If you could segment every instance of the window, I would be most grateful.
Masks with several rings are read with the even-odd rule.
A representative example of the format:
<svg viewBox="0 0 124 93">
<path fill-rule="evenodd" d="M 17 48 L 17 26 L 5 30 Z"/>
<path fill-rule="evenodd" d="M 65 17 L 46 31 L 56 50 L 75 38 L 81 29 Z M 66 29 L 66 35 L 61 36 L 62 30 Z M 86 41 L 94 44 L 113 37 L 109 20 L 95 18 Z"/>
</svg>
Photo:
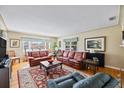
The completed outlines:
<svg viewBox="0 0 124 93">
<path fill-rule="evenodd" d="M 76 52 L 77 48 L 78 37 L 75 38 L 65 39 L 64 38 L 65 46 L 65 50 L 71 50 L 69 51 L 74 50 L 75 50 Z"/>
<path fill-rule="evenodd" d="M 68 42 L 70 41 L 66 42 L 65 43 L 65 49 L 67 50 L 71 50 L 69 51 L 74 50 L 76 51 L 77 49 L 77 42 L 76 41 L 72 42 Z"/>
<path fill-rule="evenodd" d="M 27 38 L 23 38 L 22 40 L 23 46 L 23 50 L 29 51 L 33 51 L 31 50 L 35 51 L 42 50 L 46 50 L 50 48 L 50 44 L 48 40 L 40 39 Z"/>
</svg>

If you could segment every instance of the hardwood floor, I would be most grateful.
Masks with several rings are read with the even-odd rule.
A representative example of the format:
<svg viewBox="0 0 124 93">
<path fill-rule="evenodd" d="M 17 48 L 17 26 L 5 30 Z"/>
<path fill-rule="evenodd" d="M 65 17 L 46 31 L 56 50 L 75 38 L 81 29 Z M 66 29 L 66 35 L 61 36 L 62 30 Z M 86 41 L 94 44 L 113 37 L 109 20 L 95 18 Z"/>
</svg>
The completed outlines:
<svg viewBox="0 0 124 93">
<path fill-rule="evenodd" d="M 21 69 L 28 68 L 29 66 L 28 62 L 19 62 L 21 63 L 17 63 L 13 64 L 12 71 L 12 76 L 10 86 L 12 88 L 18 88 L 19 87 L 18 84 L 18 80 L 17 71 Z M 109 74 L 116 78 L 119 77 L 120 77 L 120 71 L 119 70 L 111 69 L 112 68 L 108 68 L 104 67 L 106 68 L 98 68 L 97 72 L 104 72 Z M 85 73 L 89 75 L 93 75 L 93 70 L 92 72 L 89 68 L 89 70 L 82 71 Z M 124 72 L 121 71 L 122 77 L 122 85 L 124 88 Z"/>
<path fill-rule="evenodd" d="M 10 84 L 11 89 L 12 88 L 18 88 L 19 87 L 18 84 L 18 80 L 17 71 L 21 69 L 28 68 L 29 66 L 28 62 L 22 62 L 18 63 L 14 63 L 12 67 L 12 76 Z"/>
</svg>

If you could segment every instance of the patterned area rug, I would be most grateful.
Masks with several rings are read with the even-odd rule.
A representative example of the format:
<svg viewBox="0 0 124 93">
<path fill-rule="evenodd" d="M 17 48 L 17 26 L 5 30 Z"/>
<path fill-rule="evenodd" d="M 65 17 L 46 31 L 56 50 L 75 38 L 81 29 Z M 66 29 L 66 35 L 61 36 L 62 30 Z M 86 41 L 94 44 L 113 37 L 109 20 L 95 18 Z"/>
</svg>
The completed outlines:
<svg viewBox="0 0 124 93">
<path fill-rule="evenodd" d="M 45 70 L 38 68 L 40 67 L 37 67 L 33 68 L 26 68 L 18 71 L 18 75 L 19 87 L 22 88 L 46 88 L 47 86 L 47 80 L 49 79 L 53 79 L 66 75 L 72 73 L 70 71 L 66 69 L 62 69 L 62 70 L 59 68 L 51 69 L 53 70 L 49 71 L 49 75 L 47 77 Z"/>
</svg>

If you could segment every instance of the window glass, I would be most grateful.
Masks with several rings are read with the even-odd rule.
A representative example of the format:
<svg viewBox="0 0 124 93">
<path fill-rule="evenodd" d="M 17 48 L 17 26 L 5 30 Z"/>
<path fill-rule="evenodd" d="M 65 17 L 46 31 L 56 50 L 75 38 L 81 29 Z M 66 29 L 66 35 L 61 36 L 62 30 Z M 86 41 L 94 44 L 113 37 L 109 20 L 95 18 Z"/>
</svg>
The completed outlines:
<svg viewBox="0 0 124 93">
<path fill-rule="evenodd" d="M 22 39 L 23 46 L 23 50 L 30 51 L 34 50 L 33 51 L 45 50 L 50 48 L 50 46 L 49 48 L 50 44 L 48 40 L 38 39 L 33 39 L 29 38 L 31 39 L 27 38 L 23 38 L 25 39 Z"/>
</svg>

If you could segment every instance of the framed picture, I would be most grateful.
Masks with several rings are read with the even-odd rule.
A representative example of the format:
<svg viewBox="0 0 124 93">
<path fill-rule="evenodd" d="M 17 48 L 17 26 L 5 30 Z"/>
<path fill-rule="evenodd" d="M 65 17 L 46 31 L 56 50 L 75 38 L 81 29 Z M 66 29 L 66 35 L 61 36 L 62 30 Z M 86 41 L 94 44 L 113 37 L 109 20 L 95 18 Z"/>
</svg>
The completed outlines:
<svg viewBox="0 0 124 93">
<path fill-rule="evenodd" d="M 104 36 L 100 36 L 102 37 L 95 37 L 89 38 L 85 38 L 85 42 L 84 40 L 85 44 L 84 43 L 85 48 L 86 51 L 91 51 L 92 50 L 97 52 L 98 51 L 104 52 L 105 50 L 105 45 L 106 41 L 105 43 L 106 37 Z"/>
<path fill-rule="evenodd" d="M 20 40 L 18 39 L 10 39 L 10 47 L 13 48 L 19 48 L 20 46 Z"/>
</svg>

